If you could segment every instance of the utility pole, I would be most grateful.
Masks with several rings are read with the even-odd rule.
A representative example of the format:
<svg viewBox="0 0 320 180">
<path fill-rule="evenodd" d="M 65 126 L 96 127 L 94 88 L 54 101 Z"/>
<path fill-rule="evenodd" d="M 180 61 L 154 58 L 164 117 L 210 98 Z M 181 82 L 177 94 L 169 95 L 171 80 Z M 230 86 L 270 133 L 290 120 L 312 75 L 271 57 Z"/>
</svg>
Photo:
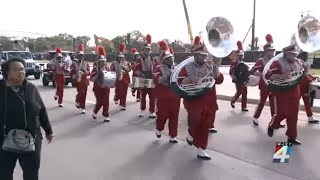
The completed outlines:
<svg viewBox="0 0 320 180">
<path fill-rule="evenodd" d="M 254 0 L 253 14 L 252 27 L 252 32 L 251 47 L 251 51 L 255 50 L 255 18 L 256 4 L 256 0 Z"/>
<path fill-rule="evenodd" d="M 193 44 L 193 38 L 191 26 L 189 18 L 187 9 L 186 5 L 185 0 L 182 0 L 183 2 L 184 9 L 187 23 L 188 31 L 188 32 L 190 39 L 191 42 L 189 43 Z"/>
</svg>

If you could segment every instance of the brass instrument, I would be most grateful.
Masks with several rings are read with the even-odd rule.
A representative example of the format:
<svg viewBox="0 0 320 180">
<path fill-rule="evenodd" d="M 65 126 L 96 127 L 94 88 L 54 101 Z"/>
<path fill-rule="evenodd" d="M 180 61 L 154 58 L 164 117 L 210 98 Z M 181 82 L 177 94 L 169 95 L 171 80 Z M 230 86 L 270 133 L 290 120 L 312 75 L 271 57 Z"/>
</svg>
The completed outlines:
<svg viewBox="0 0 320 180">
<path fill-rule="evenodd" d="M 83 61 L 81 61 L 79 68 L 79 70 L 77 76 L 77 82 L 81 82 L 82 76 L 84 73 L 81 69 L 82 69 L 83 63 Z"/>
<path fill-rule="evenodd" d="M 183 81 L 180 85 L 177 80 L 183 78 L 185 80 L 189 79 L 185 77 L 179 77 L 179 74 L 182 69 L 191 65 L 194 61 L 194 57 L 191 57 L 183 61 L 175 67 L 171 75 L 170 80 L 170 84 L 173 89 L 180 97 L 185 98 L 189 98 L 198 97 L 202 95 L 211 90 L 215 83 L 215 79 L 212 74 L 212 71 L 214 71 L 214 68 L 219 68 L 222 58 L 228 56 L 235 48 L 236 43 L 235 39 L 233 26 L 231 24 L 226 18 L 222 17 L 212 17 L 208 22 L 204 30 L 201 34 L 205 47 L 205 49 L 209 52 L 209 56 L 206 61 L 208 61 L 208 73 L 199 79 L 197 83 L 194 83 L 194 81 Z"/>
<path fill-rule="evenodd" d="M 299 21 L 298 26 L 296 32 L 292 37 L 290 43 L 295 46 L 298 51 L 312 52 L 316 51 L 320 49 L 320 23 L 315 17 L 311 16 L 305 16 Z M 265 82 L 269 89 L 287 89 L 292 87 L 298 84 L 301 80 L 306 70 L 302 66 L 292 70 L 291 72 L 287 72 L 283 75 L 279 75 L 272 77 L 269 79 L 265 78 L 267 73 L 270 69 L 270 66 L 273 62 L 278 61 L 283 64 L 285 63 L 281 60 L 284 54 L 280 53 L 269 61 L 266 65 L 263 71 L 263 78 Z"/>
</svg>

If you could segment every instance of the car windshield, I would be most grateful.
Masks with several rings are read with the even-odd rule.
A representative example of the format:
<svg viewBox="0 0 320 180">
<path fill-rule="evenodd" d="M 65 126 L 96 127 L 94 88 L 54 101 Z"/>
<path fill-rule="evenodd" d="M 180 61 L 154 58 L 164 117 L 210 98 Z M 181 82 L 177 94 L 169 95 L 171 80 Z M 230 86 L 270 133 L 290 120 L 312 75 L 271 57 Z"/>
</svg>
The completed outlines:
<svg viewBox="0 0 320 180">
<path fill-rule="evenodd" d="M 32 59 L 32 56 L 30 52 L 20 52 L 16 51 L 18 52 L 10 52 L 6 53 L 8 54 L 8 59 L 16 58 L 27 59 Z"/>
</svg>

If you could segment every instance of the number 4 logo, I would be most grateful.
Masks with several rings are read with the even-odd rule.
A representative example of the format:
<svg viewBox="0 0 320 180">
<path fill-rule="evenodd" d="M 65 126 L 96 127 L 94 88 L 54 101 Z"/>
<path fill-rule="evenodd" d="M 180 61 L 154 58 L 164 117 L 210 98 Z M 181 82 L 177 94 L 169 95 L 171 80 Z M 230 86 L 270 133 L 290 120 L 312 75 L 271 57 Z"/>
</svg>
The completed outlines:
<svg viewBox="0 0 320 180">
<path fill-rule="evenodd" d="M 273 158 L 273 163 L 288 163 L 289 161 L 289 160 L 291 153 L 291 146 L 285 145 L 276 145 L 275 152 Z"/>
</svg>

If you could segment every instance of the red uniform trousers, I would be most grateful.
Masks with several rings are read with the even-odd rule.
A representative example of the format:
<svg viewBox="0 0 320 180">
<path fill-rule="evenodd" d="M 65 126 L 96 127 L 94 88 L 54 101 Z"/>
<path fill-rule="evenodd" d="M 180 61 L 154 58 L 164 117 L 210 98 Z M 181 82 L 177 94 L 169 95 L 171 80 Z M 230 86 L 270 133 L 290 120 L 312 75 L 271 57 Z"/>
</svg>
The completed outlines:
<svg viewBox="0 0 320 180">
<path fill-rule="evenodd" d="M 125 81 L 121 80 L 117 80 L 116 82 L 115 93 L 114 101 L 120 101 L 120 106 L 126 107 L 127 91 L 128 91 L 129 83 L 128 83 Z"/>
<path fill-rule="evenodd" d="M 273 96 L 270 91 L 267 90 L 267 88 L 260 88 L 260 99 L 258 104 L 255 110 L 254 116 L 253 117 L 257 119 L 260 117 L 262 111 L 265 104 L 267 98 L 269 98 L 269 103 L 270 107 L 271 117 L 273 117 L 275 113 L 274 100 Z"/>
<path fill-rule="evenodd" d="M 310 102 L 311 104 L 310 100 L 311 102 L 310 95 L 310 84 L 300 84 L 300 96 L 302 97 L 305 107 L 305 112 L 306 110 L 307 117 L 312 117 L 313 115 L 311 108 L 311 106 Z"/>
<path fill-rule="evenodd" d="M 297 135 L 297 124 L 299 108 L 300 93 L 299 86 L 297 86 L 293 88 L 282 92 L 272 92 L 274 96 L 275 112 L 275 114 L 269 124 L 270 127 L 274 129 L 278 129 L 282 120 L 286 119 L 287 125 L 287 129 L 286 134 L 288 137 L 288 139 L 296 139 Z"/>
<path fill-rule="evenodd" d="M 155 111 L 155 99 L 153 95 L 153 89 L 151 88 L 145 88 L 141 89 L 141 98 L 140 109 L 144 111 L 145 109 L 146 111 L 146 97 L 148 93 L 149 99 L 149 112 L 154 113 Z"/>
<path fill-rule="evenodd" d="M 163 131 L 167 120 L 169 120 L 168 124 L 169 132 L 170 137 L 173 138 L 177 136 L 178 123 L 180 106 L 180 98 L 178 97 L 165 97 L 163 98 L 157 98 L 157 110 L 156 129 L 159 131 Z"/>
<path fill-rule="evenodd" d="M 63 100 L 64 89 L 65 83 L 65 79 L 64 74 L 56 74 L 54 75 L 54 79 L 56 86 L 56 96 L 58 96 L 58 104 L 62 104 Z"/>
<path fill-rule="evenodd" d="M 247 108 L 247 87 L 245 86 L 241 86 L 235 83 L 236 88 L 236 92 L 231 101 L 233 103 L 235 103 L 238 99 L 241 95 L 242 96 L 241 99 L 242 104 L 241 107 L 243 108 Z"/>
<path fill-rule="evenodd" d="M 214 108 L 210 106 L 205 104 L 195 106 L 187 102 L 188 122 L 189 126 L 188 130 L 189 134 L 193 137 L 193 145 L 197 147 L 198 148 L 206 149 L 207 148 L 209 132 L 208 129 L 210 126 L 211 121 L 212 123 L 212 118 L 214 113 L 215 112 L 211 110 Z"/>
<path fill-rule="evenodd" d="M 87 94 L 88 82 L 83 80 L 80 82 L 75 82 L 75 83 L 77 90 L 76 100 L 75 100 L 76 102 L 79 106 L 79 108 L 84 109 L 85 109 L 86 99 Z"/>
<path fill-rule="evenodd" d="M 96 104 L 93 111 L 96 115 L 97 114 L 102 106 L 103 109 L 102 115 L 105 117 L 109 117 L 109 101 L 110 89 L 108 88 L 102 88 L 97 86 L 93 89 L 96 99 Z"/>
</svg>

